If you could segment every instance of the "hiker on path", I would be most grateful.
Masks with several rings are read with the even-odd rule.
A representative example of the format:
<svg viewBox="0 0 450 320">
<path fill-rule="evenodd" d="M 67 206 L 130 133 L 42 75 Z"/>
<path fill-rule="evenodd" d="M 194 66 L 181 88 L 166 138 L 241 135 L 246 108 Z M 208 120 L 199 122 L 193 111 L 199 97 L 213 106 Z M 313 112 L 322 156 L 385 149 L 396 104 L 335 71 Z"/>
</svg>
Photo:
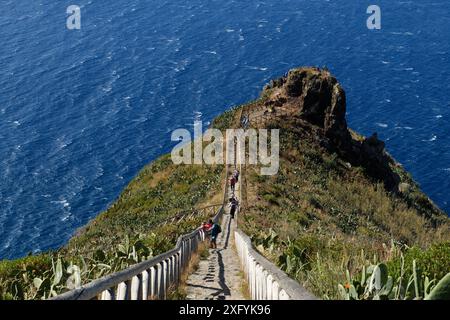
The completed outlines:
<svg viewBox="0 0 450 320">
<path fill-rule="evenodd" d="M 239 204 L 238 200 L 234 197 L 230 198 L 229 201 L 230 213 L 231 219 L 234 219 L 235 214 L 238 206 Z"/>
<path fill-rule="evenodd" d="M 239 175 L 239 170 L 235 169 L 233 173 L 234 178 L 235 176 L 236 183 L 238 183 Z"/>
<path fill-rule="evenodd" d="M 230 185 L 233 195 L 235 191 L 236 178 L 233 175 L 230 179 Z"/>
<path fill-rule="evenodd" d="M 249 123 L 249 119 L 248 115 L 245 115 L 242 120 L 241 122 L 241 126 L 245 128 L 247 128 Z"/>
<path fill-rule="evenodd" d="M 209 229 L 211 234 L 210 247 L 211 248 L 217 248 L 217 246 L 216 242 L 218 234 L 222 231 L 220 225 L 217 223 L 213 223 L 213 222 L 210 218 L 209 223 L 212 225 L 210 229 Z"/>
<path fill-rule="evenodd" d="M 204 232 L 206 240 L 207 239 L 210 237 L 210 233 L 209 229 L 210 230 L 212 226 L 212 223 L 208 222 L 203 222 L 201 227 Z"/>
</svg>

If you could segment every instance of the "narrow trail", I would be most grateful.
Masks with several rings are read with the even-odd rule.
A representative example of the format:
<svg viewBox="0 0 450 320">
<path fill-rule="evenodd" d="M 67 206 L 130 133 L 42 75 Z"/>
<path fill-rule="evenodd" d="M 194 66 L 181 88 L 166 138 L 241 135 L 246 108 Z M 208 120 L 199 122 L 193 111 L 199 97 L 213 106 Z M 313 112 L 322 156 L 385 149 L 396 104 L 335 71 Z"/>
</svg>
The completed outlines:
<svg viewBox="0 0 450 320">
<path fill-rule="evenodd" d="M 228 206 L 221 222 L 222 231 L 219 235 L 217 241 L 217 249 L 209 249 L 209 257 L 205 260 L 200 260 L 198 268 L 195 272 L 190 275 L 186 283 L 187 299 L 190 300 L 241 300 L 245 299 L 242 293 L 242 287 L 243 280 L 238 256 L 234 246 L 234 233 L 236 226 L 236 222 L 229 214 L 229 208 Z M 236 194 L 238 194 L 239 186 L 240 185 L 236 184 Z"/>
</svg>

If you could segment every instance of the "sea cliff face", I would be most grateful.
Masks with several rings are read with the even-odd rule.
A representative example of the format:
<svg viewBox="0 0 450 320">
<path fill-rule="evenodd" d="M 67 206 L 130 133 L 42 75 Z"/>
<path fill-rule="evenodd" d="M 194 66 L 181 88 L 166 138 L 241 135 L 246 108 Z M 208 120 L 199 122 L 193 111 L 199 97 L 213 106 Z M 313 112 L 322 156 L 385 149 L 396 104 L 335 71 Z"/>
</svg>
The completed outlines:
<svg viewBox="0 0 450 320">
<path fill-rule="evenodd" d="M 309 131 L 319 143 L 330 152 L 336 152 L 341 158 L 352 166 L 363 168 L 366 174 L 376 181 L 381 181 L 387 190 L 406 199 L 427 217 L 441 219 L 444 214 L 425 194 L 416 194 L 417 199 L 407 198 L 413 189 L 418 190 L 418 186 L 403 169 L 401 165 L 386 151 L 384 142 L 378 139 L 377 133 L 373 133 L 370 137 L 364 137 L 348 128 L 346 118 L 346 93 L 335 77 L 327 70 L 322 70 L 318 68 L 300 68 L 289 71 L 284 77 L 272 81 L 264 89 L 269 98 L 265 101 L 265 105 L 283 108 L 289 108 L 295 110 L 294 115 L 316 129 Z"/>
<path fill-rule="evenodd" d="M 242 115 L 249 115 L 251 126 L 280 129 L 280 169 L 277 175 L 269 177 L 260 175 L 258 166 L 246 165 L 242 174 L 243 192 L 241 226 L 261 252 L 318 296 L 337 298 L 337 284 L 344 281 L 346 269 L 355 274 L 364 263 L 376 256 L 379 260 L 391 263 L 394 269 L 400 263 L 398 251 L 416 258 L 430 277 L 441 277 L 445 269 L 445 262 L 450 260 L 450 223 L 446 215 L 425 195 L 407 172 L 391 157 L 376 134 L 366 138 L 348 128 L 346 118 L 346 92 L 329 71 L 307 67 L 292 70 L 282 77 L 273 81 L 265 87 L 259 99 L 223 113 L 212 122 L 212 126 L 220 130 L 239 127 Z M 166 154 L 145 167 L 127 187 L 113 205 L 77 233 L 65 247 L 55 251 L 12 261 L 0 261 L 0 299 L 37 299 L 65 291 L 71 275 L 67 270 L 71 263 L 80 266 L 82 283 L 121 269 L 151 255 L 155 255 L 171 248 L 177 236 L 198 226 L 209 215 L 199 216 L 191 221 L 166 222 L 184 212 L 219 204 L 222 200 L 222 182 L 225 177 L 224 165 L 174 165 Z M 54 271 L 58 260 L 64 272 L 58 285 L 50 290 L 49 284 L 55 279 Z M 414 247 L 416 251 L 409 253 L 409 247 Z"/>
</svg>

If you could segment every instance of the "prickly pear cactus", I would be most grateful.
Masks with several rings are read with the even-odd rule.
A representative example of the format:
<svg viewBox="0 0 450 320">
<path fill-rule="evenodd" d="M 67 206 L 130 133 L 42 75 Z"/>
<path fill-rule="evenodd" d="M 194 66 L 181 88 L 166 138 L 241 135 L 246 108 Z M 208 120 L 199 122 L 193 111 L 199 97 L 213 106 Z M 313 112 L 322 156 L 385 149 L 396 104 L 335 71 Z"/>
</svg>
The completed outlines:
<svg viewBox="0 0 450 320">
<path fill-rule="evenodd" d="M 448 274 L 438 282 L 438 283 L 430 293 L 425 299 L 426 300 L 450 300 L 450 273 L 446 273 Z"/>
</svg>

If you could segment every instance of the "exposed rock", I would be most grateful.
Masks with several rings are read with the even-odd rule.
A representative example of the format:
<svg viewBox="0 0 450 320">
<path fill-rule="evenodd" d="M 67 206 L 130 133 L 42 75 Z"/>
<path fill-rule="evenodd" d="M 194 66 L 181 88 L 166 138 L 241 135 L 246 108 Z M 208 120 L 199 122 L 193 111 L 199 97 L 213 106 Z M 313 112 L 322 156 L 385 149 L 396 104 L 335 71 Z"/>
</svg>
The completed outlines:
<svg viewBox="0 0 450 320">
<path fill-rule="evenodd" d="M 361 150 L 360 155 L 362 164 L 365 164 L 366 169 L 369 174 L 374 177 L 378 179 L 383 180 L 387 189 L 393 191 L 398 192 L 398 186 L 401 180 L 399 176 L 393 171 L 389 165 L 393 160 L 386 154 L 385 149 L 385 144 L 383 141 L 379 140 L 375 132 L 371 137 L 364 139 L 361 145 L 360 150 Z"/>
<path fill-rule="evenodd" d="M 286 96 L 292 99 L 298 99 L 295 103 L 299 110 L 299 115 L 304 119 L 311 123 L 324 129 L 325 135 L 336 143 L 349 142 L 351 139 L 347 127 L 347 123 L 345 118 L 346 110 L 346 99 L 345 92 L 336 79 L 329 72 L 321 70 L 317 68 L 304 68 L 291 70 L 285 78 L 279 79 L 272 83 L 278 87 L 283 86 L 284 91 Z"/>
<path fill-rule="evenodd" d="M 411 188 L 410 184 L 406 183 L 400 183 L 399 186 L 399 192 L 403 193 L 407 193 Z"/>
<path fill-rule="evenodd" d="M 287 104 L 296 108 L 300 118 L 315 126 L 321 128 L 328 142 L 321 141 L 321 145 L 325 145 L 337 152 L 353 166 L 363 166 L 368 174 L 374 178 L 383 181 L 387 189 L 394 192 L 398 192 L 398 186 L 400 182 L 399 176 L 391 169 L 390 164 L 394 161 L 385 151 L 385 143 L 379 140 L 376 133 L 362 141 L 353 139 L 348 129 L 346 119 L 346 96 L 344 90 L 336 79 L 328 71 L 317 68 L 301 68 L 289 71 L 285 76 L 270 83 L 265 89 L 278 89 L 282 94 L 266 103 L 276 106 Z"/>
</svg>

